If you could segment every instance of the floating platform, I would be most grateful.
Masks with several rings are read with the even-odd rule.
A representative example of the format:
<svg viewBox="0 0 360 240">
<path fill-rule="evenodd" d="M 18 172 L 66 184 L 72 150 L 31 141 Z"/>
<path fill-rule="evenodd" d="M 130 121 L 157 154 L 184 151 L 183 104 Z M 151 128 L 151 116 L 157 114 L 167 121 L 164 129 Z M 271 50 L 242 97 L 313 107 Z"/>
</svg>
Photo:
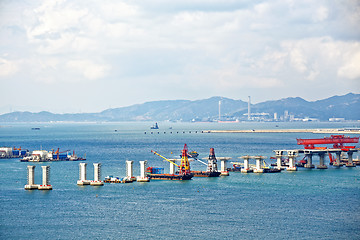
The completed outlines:
<svg viewBox="0 0 360 240">
<path fill-rule="evenodd" d="M 195 177 L 219 177 L 221 173 L 222 172 L 216 172 L 200 171 L 191 171 L 191 172 L 194 176 Z"/>
<path fill-rule="evenodd" d="M 148 174 L 148 178 L 149 176 L 151 180 L 181 180 L 179 181 L 185 180 L 189 180 L 195 175 L 191 174 L 186 174 L 182 175 L 178 174 Z"/>
</svg>

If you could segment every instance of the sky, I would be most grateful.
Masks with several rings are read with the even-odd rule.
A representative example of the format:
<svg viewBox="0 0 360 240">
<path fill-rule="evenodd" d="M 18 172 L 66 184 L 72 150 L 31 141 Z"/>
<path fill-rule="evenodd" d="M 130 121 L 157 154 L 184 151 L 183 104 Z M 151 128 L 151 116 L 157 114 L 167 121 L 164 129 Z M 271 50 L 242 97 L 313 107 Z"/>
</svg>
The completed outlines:
<svg viewBox="0 0 360 240">
<path fill-rule="evenodd" d="M 0 0 L 0 114 L 15 111 L 50 111 L 56 113 L 99 112 L 108 108 L 123 107 L 150 101 L 183 99 L 196 100 L 219 96 L 246 101 L 250 95 L 253 103 L 290 97 L 302 97 L 309 102 L 351 92 L 360 94 L 360 0 L 301 0 L 143 0 L 81 0 L 53 0 L 49 1 L 27 0 Z"/>
</svg>

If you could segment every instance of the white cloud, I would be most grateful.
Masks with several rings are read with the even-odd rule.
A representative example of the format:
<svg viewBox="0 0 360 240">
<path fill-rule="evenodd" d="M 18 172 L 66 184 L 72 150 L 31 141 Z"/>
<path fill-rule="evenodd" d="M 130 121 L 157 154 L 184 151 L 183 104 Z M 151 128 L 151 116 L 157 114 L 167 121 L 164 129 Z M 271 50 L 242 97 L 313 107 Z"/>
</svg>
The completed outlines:
<svg viewBox="0 0 360 240">
<path fill-rule="evenodd" d="M 351 79 L 358 79 L 360 82 L 360 45 L 357 50 L 357 52 L 352 52 L 345 55 L 351 55 L 347 57 L 342 66 L 338 69 L 337 73 L 339 77 L 341 77 Z"/>
<path fill-rule="evenodd" d="M 0 77 L 8 77 L 15 74 L 19 70 L 18 63 L 17 63 L 14 61 L 10 61 L 3 58 L 0 58 Z"/>
<path fill-rule="evenodd" d="M 86 79 L 93 80 L 105 77 L 110 69 L 110 67 L 106 65 L 102 65 L 94 63 L 88 60 L 73 60 L 68 62 L 67 62 L 66 66 L 70 69 L 78 72 L 82 74 Z"/>
</svg>

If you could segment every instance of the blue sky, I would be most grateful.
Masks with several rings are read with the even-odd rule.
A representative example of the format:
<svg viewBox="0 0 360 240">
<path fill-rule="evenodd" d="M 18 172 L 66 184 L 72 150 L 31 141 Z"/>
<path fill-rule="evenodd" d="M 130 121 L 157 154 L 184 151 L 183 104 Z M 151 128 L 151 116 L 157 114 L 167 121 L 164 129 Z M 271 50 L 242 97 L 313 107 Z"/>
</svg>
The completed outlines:
<svg viewBox="0 0 360 240">
<path fill-rule="evenodd" d="M 115 108 L 154 100 L 183 99 L 195 100 L 218 96 L 244 100 L 250 95 L 255 102 L 298 96 L 310 101 L 353 92 L 360 93 L 360 2 L 355 0 L 341 1 L 286 0 L 252 1 L 218 0 L 202 1 L 198 0 L 100 1 L 61 0 L 57 1 L 18 1 L 2 0 L 0 4 L 0 80 L 2 88 L 0 98 L 0 113 L 19 110 L 40 111 L 44 110 L 59 113 L 86 112 L 99 112 L 110 107 Z"/>
</svg>

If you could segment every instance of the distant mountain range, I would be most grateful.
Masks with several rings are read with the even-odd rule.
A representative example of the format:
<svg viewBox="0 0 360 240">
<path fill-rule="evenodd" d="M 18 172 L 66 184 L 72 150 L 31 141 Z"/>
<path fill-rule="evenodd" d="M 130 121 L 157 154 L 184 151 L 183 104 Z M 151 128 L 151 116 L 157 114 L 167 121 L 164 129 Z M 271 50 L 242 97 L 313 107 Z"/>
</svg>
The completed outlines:
<svg viewBox="0 0 360 240">
<path fill-rule="evenodd" d="M 108 109 L 98 113 L 57 114 L 43 111 L 38 113 L 24 112 L 14 112 L 0 115 L 0 122 L 39 122 L 62 121 L 88 122 L 99 121 L 162 121 L 166 120 L 173 121 L 216 121 L 219 117 L 219 101 L 221 101 L 221 120 L 247 120 L 248 103 L 240 100 L 235 100 L 223 97 L 210 97 L 212 98 L 192 101 L 188 100 L 170 100 L 147 102 L 143 104 L 138 104 L 126 107 Z M 251 111 L 253 119 L 262 120 L 273 120 L 275 112 L 280 120 L 309 119 L 318 119 L 322 121 L 327 121 L 331 118 L 343 118 L 346 120 L 360 120 L 360 94 L 350 93 L 342 96 L 334 96 L 326 99 L 310 102 L 298 97 L 263 102 L 251 105 Z"/>
</svg>

